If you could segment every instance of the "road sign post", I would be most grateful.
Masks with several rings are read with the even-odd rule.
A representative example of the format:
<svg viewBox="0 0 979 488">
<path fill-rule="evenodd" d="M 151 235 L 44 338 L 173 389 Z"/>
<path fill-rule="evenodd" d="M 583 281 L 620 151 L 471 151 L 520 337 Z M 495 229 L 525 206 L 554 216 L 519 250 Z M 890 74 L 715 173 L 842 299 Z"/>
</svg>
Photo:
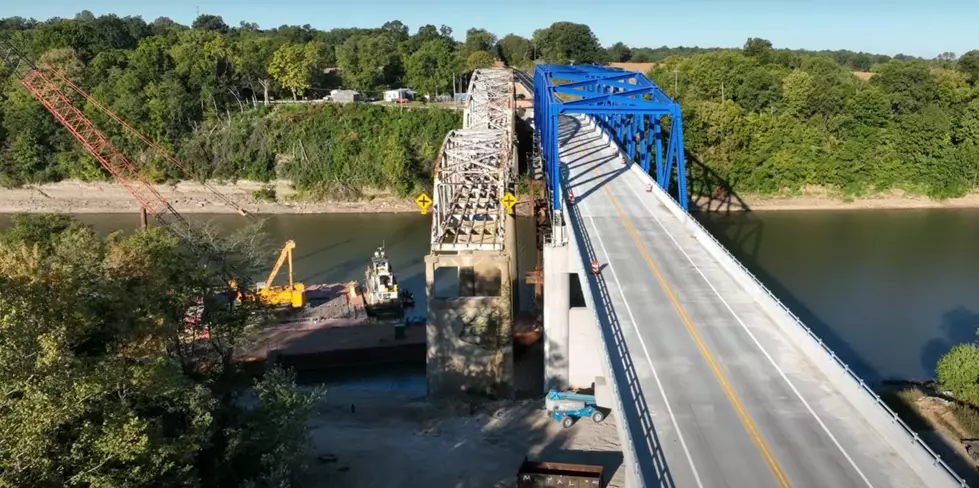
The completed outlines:
<svg viewBox="0 0 979 488">
<path fill-rule="evenodd" d="M 432 200 L 427 194 L 423 192 L 415 200 L 415 204 L 419 207 L 421 215 L 426 215 L 428 207 L 432 205 Z"/>
<path fill-rule="evenodd" d="M 508 192 L 501 198 L 500 202 L 506 209 L 508 214 L 513 215 L 513 207 L 517 202 L 517 198 L 513 194 Z"/>
</svg>

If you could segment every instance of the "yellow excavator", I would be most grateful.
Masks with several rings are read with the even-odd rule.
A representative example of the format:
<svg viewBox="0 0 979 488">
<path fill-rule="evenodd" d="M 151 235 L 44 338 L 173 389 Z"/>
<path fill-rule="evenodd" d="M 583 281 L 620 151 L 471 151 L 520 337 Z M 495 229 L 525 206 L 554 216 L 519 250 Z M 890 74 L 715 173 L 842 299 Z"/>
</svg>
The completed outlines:
<svg viewBox="0 0 979 488">
<path fill-rule="evenodd" d="M 228 281 L 231 288 L 235 293 L 238 300 L 251 300 L 258 299 L 264 304 L 275 306 L 287 306 L 293 308 L 302 308 L 305 304 L 305 288 L 303 283 L 293 283 L 293 250 L 296 246 L 294 240 L 288 240 L 281 250 L 277 261 L 266 281 L 258 284 L 255 292 L 240 290 L 235 280 Z M 283 264 L 288 259 L 288 286 L 271 286 Z"/>
</svg>

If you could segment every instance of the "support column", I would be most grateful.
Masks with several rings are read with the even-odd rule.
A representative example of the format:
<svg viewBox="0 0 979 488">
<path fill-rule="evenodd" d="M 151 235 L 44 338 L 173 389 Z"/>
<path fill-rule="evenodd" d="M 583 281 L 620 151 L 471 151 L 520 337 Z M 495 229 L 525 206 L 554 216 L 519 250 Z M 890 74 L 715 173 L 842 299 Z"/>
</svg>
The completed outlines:
<svg viewBox="0 0 979 488">
<path fill-rule="evenodd" d="M 510 398 L 513 394 L 513 342 L 511 306 L 513 277 L 510 272 L 510 257 L 504 252 L 473 252 L 465 255 L 449 255 L 431 254 L 425 257 L 428 299 L 427 344 L 427 380 L 428 394 L 434 398 L 472 394 Z M 458 286 L 453 297 L 438 297 L 435 290 L 444 291 L 445 285 L 437 283 L 436 270 L 443 267 L 455 269 Z M 441 276 L 437 279 L 448 279 L 451 275 Z"/>
<path fill-rule="evenodd" d="M 545 355 L 544 359 L 545 391 L 552 388 L 563 389 L 569 385 L 570 345 L 569 313 L 570 305 L 570 277 L 566 269 L 568 245 L 545 245 L 544 250 L 544 341 Z"/>
</svg>

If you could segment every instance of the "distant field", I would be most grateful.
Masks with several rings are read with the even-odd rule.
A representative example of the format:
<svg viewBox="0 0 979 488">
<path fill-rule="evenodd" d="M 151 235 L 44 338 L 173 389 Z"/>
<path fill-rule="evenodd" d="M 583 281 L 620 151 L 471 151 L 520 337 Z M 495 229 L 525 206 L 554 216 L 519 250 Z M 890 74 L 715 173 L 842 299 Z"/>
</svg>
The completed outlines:
<svg viewBox="0 0 979 488">
<path fill-rule="evenodd" d="M 643 63 L 621 62 L 616 63 L 609 63 L 609 66 L 623 69 L 629 71 L 644 73 L 646 73 L 653 67 L 658 63 Z"/>
</svg>

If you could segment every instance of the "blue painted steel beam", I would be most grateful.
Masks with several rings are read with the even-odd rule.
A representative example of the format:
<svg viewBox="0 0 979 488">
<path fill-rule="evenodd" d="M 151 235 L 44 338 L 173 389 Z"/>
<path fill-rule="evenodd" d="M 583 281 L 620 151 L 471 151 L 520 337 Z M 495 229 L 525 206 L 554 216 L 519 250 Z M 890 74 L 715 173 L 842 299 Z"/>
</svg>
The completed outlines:
<svg viewBox="0 0 979 488">
<path fill-rule="evenodd" d="M 680 106 L 643 74 L 598 65 L 537 65 L 534 75 L 534 122 L 543 159 L 543 166 L 552 198 L 552 209 L 561 210 L 559 143 L 559 119 L 562 114 L 585 114 L 648 173 L 655 157 L 655 180 L 663 190 L 669 192 L 676 167 L 678 203 L 684 210 L 688 210 L 688 202 Z M 669 132 L 664 162 L 662 118 L 669 116 Z M 575 100 L 562 100 L 558 94 L 575 97 Z"/>
</svg>

